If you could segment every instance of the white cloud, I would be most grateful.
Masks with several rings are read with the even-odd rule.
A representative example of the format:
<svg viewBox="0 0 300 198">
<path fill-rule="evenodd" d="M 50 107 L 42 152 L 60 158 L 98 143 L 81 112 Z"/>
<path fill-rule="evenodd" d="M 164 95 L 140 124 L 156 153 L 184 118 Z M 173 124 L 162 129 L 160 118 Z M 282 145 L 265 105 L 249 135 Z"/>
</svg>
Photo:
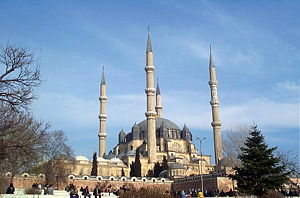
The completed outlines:
<svg viewBox="0 0 300 198">
<path fill-rule="evenodd" d="M 283 82 L 277 83 L 277 85 L 280 89 L 281 88 L 291 91 L 299 91 L 300 89 L 300 80 L 297 81 L 299 82 L 295 82 L 288 80 Z"/>
<path fill-rule="evenodd" d="M 295 128 L 299 127 L 299 107 L 297 103 L 276 102 L 266 98 L 254 99 L 256 100 L 241 101 L 240 103 L 232 105 L 220 104 L 220 119 L 224 129 L 240 123 L 245 123 L 252 124 L 254 120 L 260 127 L 278 128 L 283 127 L 290 127 Z M 88 100 L 83 97 L 66 94 L 52 93 L 44 93 L 35 106 L 36 112 L 39 118 L 53 122 L 55 128 L 58 126 L 66 131 L 76 128 L 84 128 L 88 129 L 93 128 L 98 129 L 99 102 L 96 100 Z M 163 104 L 163 116 L 169 119 L 175 123 L 181 128 L 185 122 L 190 128 L 197 129 L 211 129 L 211 108 L 208 101 L 202 97 L 203 93 L 197 92 L 178 92 L 166 93 L 162 96 Z M 125 130 L 129 130 L 134 123 L 145 119 L 144 113 L 146 109 L 146 96 L 143 94 L 127 94 L 123 95 L 110 95 L 107 106 L 107 112 L 108 116 L 107 125 L 108 129 L 119 127 Z"/>
</svg>

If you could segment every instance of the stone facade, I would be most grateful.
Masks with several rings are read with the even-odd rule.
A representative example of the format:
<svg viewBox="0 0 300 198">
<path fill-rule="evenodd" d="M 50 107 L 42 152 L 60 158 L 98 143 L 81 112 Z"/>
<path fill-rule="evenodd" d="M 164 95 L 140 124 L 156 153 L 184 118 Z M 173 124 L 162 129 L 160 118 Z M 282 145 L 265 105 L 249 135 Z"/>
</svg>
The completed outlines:
<svg viewBox="0 0 300 198">
<path fill-rule="evenodd" d="M 99 117 L 100 121 L 99 142 L 98 174 L 104 176 L 120 176 L 123 168 L 126 176 L 129 176 L 130 169 L 130 165 L 135 159 L 137 149 L 140 156 L 142 176 L 146 176 L 147 172 L 152 168 L 157 161 L 162 162 L 164 155 L 167 159 L 170 167 L 169 171 L 166 175 L 170 177 L 175 178 L 199 174 L 201 173 L 206 174 L 211 173 L 214 169 L 214 165 L 211 164 L 211 155 L 200 155 L 193 142 L 193 136 L 189 128 L 185 125 L 180 129 L 176 124 L 169 120 L 162 117 L 162 97 L 158 83 L 156 90 L 154 86 L 155 81 L 154 73 L 155 69 L 153 59 L 153 52 L 150 31 L 148 31 L 148 35 L 146 51 L 146 64 L 145 68 L 146 76 L 146 86 L 145 90 L 147 102 L 145 115 L 147 119 L 133 125 L 131 131 L 126 132 L 122 129 L 118 136 L 119 142 L 109 153 L 105 154 L 106 148 L 106 102 L 107 98 L 106 93 L 106 86 L 104 72 L 102 74 L 102 78 L 100 86 L 100 113 Z M 211 90 L 212 120 L 213 132 L 215 151 L 215 162 L 218 162 L 222 157 L 221 149 L 222 145 L 221 140 L 221 130 L 220 132 L 221 123 L 219 119 L 218 107 L 219 103 L 217 93 L 217 84 L 215 68 L 212 60 L 212 56 L 210 52 L 210 63 L 209 67 L 210 79 L 209 83 Z M 82 156 L 76 159 L 76 164 L 73 173 L 79 175 L 89 174 L 92 166 L 92 163 Z"/>
</svg>

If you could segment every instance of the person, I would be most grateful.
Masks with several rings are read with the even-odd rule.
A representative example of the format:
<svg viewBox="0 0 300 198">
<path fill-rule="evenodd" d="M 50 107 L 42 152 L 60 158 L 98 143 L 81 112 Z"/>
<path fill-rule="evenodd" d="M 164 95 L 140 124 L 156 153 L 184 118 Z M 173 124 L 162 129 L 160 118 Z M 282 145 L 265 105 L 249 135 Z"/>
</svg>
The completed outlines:
<svg viewBox="0 0 300 198">
<path fill-rule="evenodd" d="M 77 187 L 75 185 L 70 191 L 70 198 L 79 198 L 78 191 Z"/>
<path fill-rule="evenodd" d="M 184 190 L 182 190 L 181 193 L 181 198 L 186 198 L 186 195 Z"/>
<path fill-rule="evenodd" d="M 219 194 L 219 196 L 226 196 L 225 191 L 224 193 L 223 188 Z"/>
<path fill-rule="evenodd" d="M 101 198 L 101 191 L 99 187 L 100 186 L 96 186 L 93 191 L 93 194 L 95 198 L 98 198 L 99 195 L 99 198 Z"/>
<path fill-rule="evenodd" d="M 191 194 L 192 197 L 197 197 L 198 196 L 196 190 L 194 188 Z"/>
<path fill-rule="evenodd" d="M 46 184 L 44 188 L 44 195 L 48 195 L 48 185 Z"/>
<path fill-rule="evenodd" d="M 90 198 L 91 196 L 91 194 L 89 192 L 88 186 L 87 186 L 83 189 L 82 194 L 84 197 L 84 198 L 89 197 Z"/>
<path fill-rule="evenodd" d="M 14 185 L 13 187 L 13 183 L 10 183 L 9 187 L 7 189 L 6 194 L 14 194 L 15 190 Z"/>
<path fill-rule="evenodd" d="M 49 185 L 48 190 L 47 188 L 48 194 L 49 195 L 53 195 L 54 194 L 54 190 L 52 186 L 53 185 Z"/>
</svg>

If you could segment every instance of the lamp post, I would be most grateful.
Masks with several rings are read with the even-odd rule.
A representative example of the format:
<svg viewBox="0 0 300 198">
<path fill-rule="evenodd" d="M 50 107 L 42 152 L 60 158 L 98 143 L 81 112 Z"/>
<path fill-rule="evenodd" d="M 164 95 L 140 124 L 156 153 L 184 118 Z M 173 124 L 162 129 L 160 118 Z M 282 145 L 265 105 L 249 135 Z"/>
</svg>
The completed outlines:
<svg viewBox="0 0 300 198">
<path fill-rule="evenodd" d="M 199 140 L 200 150 L 199 149 L 200 153 L 200 170 L 201 184 L 201 191 L 203 194 L 203 182 L 202 167 L 202 148 L 201 150 L 202 141 L 206 139 L 206 137 L 205 137 L 201 139 L 198 137 L 195 139 Z"/>
</svg>

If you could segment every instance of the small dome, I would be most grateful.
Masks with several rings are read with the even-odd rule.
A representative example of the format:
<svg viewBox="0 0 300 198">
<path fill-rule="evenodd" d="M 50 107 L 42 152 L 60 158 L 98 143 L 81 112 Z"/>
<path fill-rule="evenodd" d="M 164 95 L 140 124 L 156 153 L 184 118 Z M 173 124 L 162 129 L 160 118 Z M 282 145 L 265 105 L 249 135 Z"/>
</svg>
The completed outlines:
<svg viewBox="0 0 300 198">
<path fill-rule="evenodd" d="M 158 118 L 154 119 L 156 120 L 156 129 L 157 129 L 163 124 L 164 127 L 169 129 L 173 129 L 180 130 L 176 124 L 169 120 L 164 118 Z M 140 122 L 138 125 L 141 131 L 147 131 L 147 120 L 143 120 L 145 121 Z"/>
<path fill-rule="evenodd" d="M 185 169 L 185 168 L 182 164 L 178 163 L 172 163 L 171 165 L 170 163 L 169 169 Z"/>
<path fill-rule="evenodd" d="M 225 157 L 221 159 L 218 164 L 220 166 L 237 166 L 241 164 L 234 158 L 230 157 L 229 157 Z"/>
<path fill-rule="evenodd" d="M 117 158 L 113 158 L 109 160 L 109 162 L 114 163 L 123 163 L 121 159 Z"/>
<path fill-rule="evenodd" d="M 123 129 L 118 133 L 121 134 L 125 134 L 126 135 L 125 131 Z"/>
<path fill-rule="evenodd" d="M 108 161 L 102 157 L 97 157 L 97 161 L 99 162 L 100 161 Z"/>
<path fill-rule="evenodd" d="M 159 177 L 166 178 L 168 177 L 168 170 L 164 170 L 159 173 Z"/>
<path fill-rule="evenodd" d="M 83 156 L 76 156 L 75 159 L 77 161 L 89 161 L 87 157 Z"/>
</svg>

